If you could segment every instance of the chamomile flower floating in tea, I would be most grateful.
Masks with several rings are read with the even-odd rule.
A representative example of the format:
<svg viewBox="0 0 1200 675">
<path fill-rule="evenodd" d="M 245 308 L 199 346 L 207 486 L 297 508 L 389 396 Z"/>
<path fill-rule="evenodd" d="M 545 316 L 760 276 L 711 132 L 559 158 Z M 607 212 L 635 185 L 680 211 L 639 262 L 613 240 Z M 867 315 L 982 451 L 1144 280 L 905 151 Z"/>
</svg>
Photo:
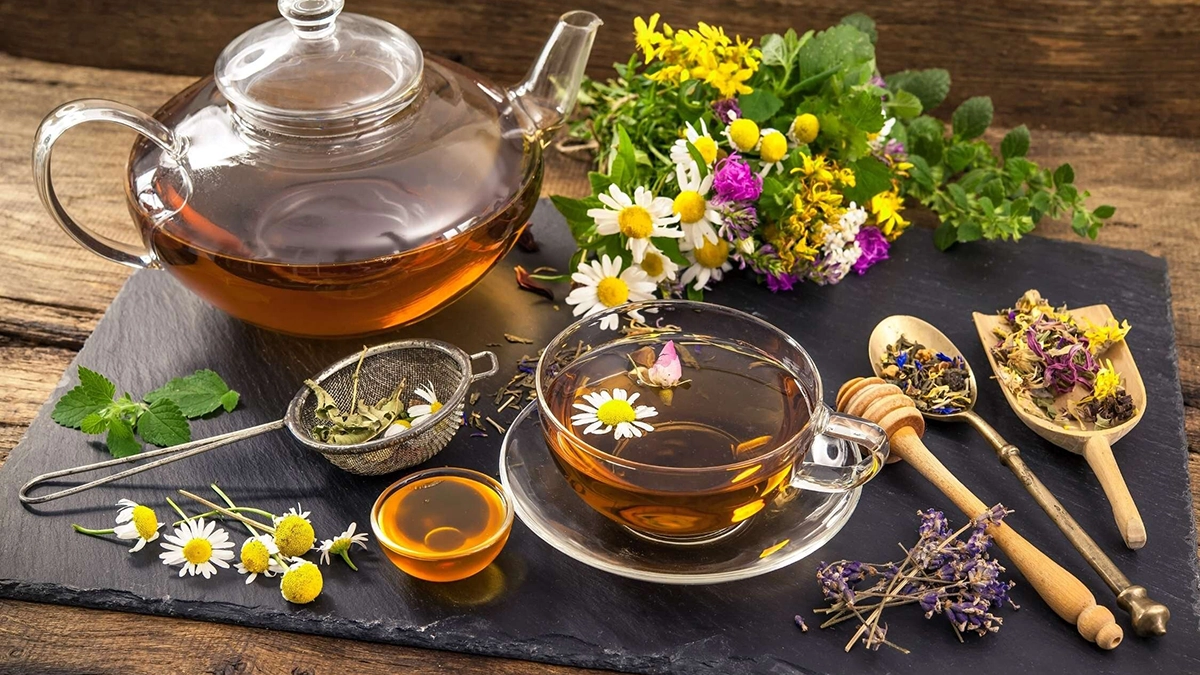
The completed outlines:
<svg viewBox="0 0 1200 675">
<path fill-rule="evenodd" d="M 672 210 L 677 216 L 682 229 L 685 244 L 692 246 L 700 246 L 704 241 L 713 242 L 719 241 L 716 227 L 722 223 L 709 194 L 716 176 L 711 171 L 702 177 L 699 169 L 693 159 L 689 158 L 683 162 L 676 164 L 675 173 L 680 192 L 672 202 Z"/>
<path fill-rule="evenodd" d="M 641 262 L 647 250 L 652 248 L 651 238 L 678 238 L 683 236 L 683 232 L 667 226 L 678 221 L 679 217 L 672 214 L 672 200 L 665 197 L 655 197 L 649 190 L 640 186 L 636 188 L 632 199 L 614 184 L 607 193 L 601 193 L 598 198 L 606 208 L 589 209 L 586 214 L 595 220 L 597 233 L 601 235 L 623 234 L 634 263 Z"/>
<path fill-rule="evenodd" d="M 420 424 L 442 409 L 443 405 L 437 398 L 432 382 L 428 382 L 424 387 L 418 387 L 413 391 L 415 395 L 426 402 L 423 404 L 413 405 L 408 408 L 407 412 L 411 426 L 415 426 Z"/>
<path fill-rule="evenodd" d="M 712 167 L 718 156 L 718 149 L 716 141 L 712 138 L 703 119 L 699 119 L 698 123 L 701 131 L 697 131 L 690 121 L 685 123 L 684 138 L 677 139 L 670 151 L 670 160 L 677 166 L 694 160 L 687 147 L 688 142 L 698 151 L 706 166 Z"/>
<path fill-rule="evenodd" d="M 240 550 L 240 560 L 235 567 L 240 574 L 247 575 L 246 584 L 252 583 L 260 574 L 266 577 L 271 577 L 276 574 L 285 572 L 288 568 L 278 560 L 279 550 L 272 537 L 268 535 L 257 535 L 249 538 L 244 542 Z"/>
<path fill-rule="evenodd" d="M 644 433 L 653 431 L 653 426 L 641 420 L 658 415 L 657 410 L 651 406 L 640 405 L 635 407 L 634 403 L 640 395 L 639 393 L 628 394 L 625 389 L 615 388 L 610 391 L 606 390 L 584 394 L 583 398 L 588 404 L 576 402 L 573 407 L 583 412 L 572 415 L 571 420 L 574 426 L 586 426 L 582 433 L 604 435 L 613 432 L 615 439 L 641 437 Z"/>
<path fill-rule="evenodd" d="M 201 574 L 206 580 L 217 573 L 217 567 L 228 569 L 230 560 L 234 559 L 235 555 L 230 549 L 234 546 L 225 530 L 216 527 L 216 522 L 199 518 L 186 521 L 175 530 L 173 534 L 164 535 L 165 542 L 161 546 L 166 550 L 159 556 L 165 566 L 181 565 L 179 576 L 189 575 L 194 576 Z"/>
<path fill-rule="evenodd" d="M 340 556 L 352 570 L 357 571 L 356 567 L 349 557 L 349 552 L 352 546 L 356 544 L 365 550 L 368 537 L 366 533 L 356 533 L 356 523 L 352 522 L 346 531 L 334 538 L 325 540 L 318 548 L 321 564 L 330 564 L 331 554 Z"/>
<path fill-rule="evenodd" d="M 961 356 L 950 357 L 941 352 L 935 352 L 918 343 L 901 336 L 898 341 L 886 347 L 885 352 L 881 357 L 881 378 L 899 387 L 912 400 L 921 412 L 943 415 L 961 412 L 971 405 L 970 380 L 965 361 Z"/>
<path fill-rule="evenodd" d="M 580 262 L 578 269 L 571 277 L 579 286 L 572 290 L 565 300 L 566 304 L 575 306 L 573 316 L 589 316 L 631 302 L 651 299 L 656 286 L 641 268 L 634 266 L 624 268 L 624 260 L 619 256 L 612 258 L 605 254 L 598 260 Z M 621 319 L 616 313 L 603 317 L 601 327 L 606 330 L 617 330 Z"/>
<path fill-rule="evenodd" d="M 84 528 L 78 525 L 71 525 L 76 532 L 93 536 L 112 534 L 123 540 L 137 540 L 135 545 L 130 549 L 131 553 L 139 551 L 149 542 L 157 539 L 162 525 L 157 519 L 155 512 L 149 507 L 138 504 L 128 499 L 120 499 L 116 505 L 121 507 L 116 517 L 116 527 L 107 529 L 92 529 Z"/>
<path fill-rule="evenodd" d="M 274 523 L 275 530 L 274 540 L 281 554 L 290 558 L 303 555 L 313 548 L 315 540 L 315 532 L 311 523 L 308 519 L 310 512 L 302 511 L 298 504 L 287 512 L 275 518 Z"/>
<path fill-rule="evenodd" d="M 282 576 L 280 588 L 282 597 L 289 602 L 296 604 L 306 604 L 316 600 L 323 588 L 323 577 L 317 565 L 304 559 L 289 566 Z"/>
<path fill-rule="evenodd" d="M 732 269 L 730 258 L 731 249 L 729 243 L 724 240 L 713 241 L 705 241 L 702 246 L 694 249 L 684 247 L 683 252 L 690 264 L 681 277 L 682 282 L 686 285 L 691 283 L 696 291 L 703 289 L 712 281 L 720 281 L 723 277 L 724 273 Z"/>
</svg>

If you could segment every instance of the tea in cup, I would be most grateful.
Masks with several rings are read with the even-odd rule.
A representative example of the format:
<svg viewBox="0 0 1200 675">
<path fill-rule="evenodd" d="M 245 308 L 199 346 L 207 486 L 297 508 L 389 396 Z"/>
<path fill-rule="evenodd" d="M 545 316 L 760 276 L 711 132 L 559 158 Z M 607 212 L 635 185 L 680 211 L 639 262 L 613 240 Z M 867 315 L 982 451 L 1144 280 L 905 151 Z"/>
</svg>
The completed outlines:
<svg viewBox="0 0 1200 675">
<path fill-rule="evenodd" d="M 606 312 L 586 317 L 566 329 L 547 346 L 539 362 L 536 378 L 541 427 L 556 463 L 577 494 L 596 511 L 645 538 L 666 543 L 687 544 L 707 542 L 728 535 L 766 507 L 785 486 L 833 493 L 856 489 L 876 474 L 888 456 L 886 434 L 873 423 L 829 410 L 822 402 L 821 384 L 815 365 L 800 345 L 777 328 L 743 312 L 710 304 L 681 301 L 653 301 L 621 307 L 619 314 L 651 311 L 661 326 L 623 332 L 601 328 Z"/>
</svg>

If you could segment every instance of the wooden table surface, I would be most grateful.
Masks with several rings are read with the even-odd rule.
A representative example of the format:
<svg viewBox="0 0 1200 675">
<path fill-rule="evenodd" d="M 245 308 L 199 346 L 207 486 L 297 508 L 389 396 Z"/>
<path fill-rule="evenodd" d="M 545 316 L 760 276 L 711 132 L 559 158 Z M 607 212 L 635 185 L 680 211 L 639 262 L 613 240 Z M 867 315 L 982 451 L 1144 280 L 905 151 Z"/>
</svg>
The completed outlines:
<svg viewBox="0 0 1200 675">
<path fill-rule="evenodd" d="M 0 55 L 0 364 L 0 463 L 7 457 L 130 272 L 80 249 L 59 229 L 39 204 L 32 183 L 29 158 L 34 130 L 42 117 L 61 102 L 84 97 L 113 98 L 151 111 L 193 78 L 50 64 Z M 0 673 L 397 673 L 578 673 L 582 670 L 189 621 L 0 600 Z M 1200 265 L 1200 139 L 1035 131 L 1031 158 L 1049 163 L 1072 162 L 1080 185 L 1092 190 L 1094 204 L 1113 204 L 1119 211 L 1099 239 L 1102 245 L 1143 250 L 1168 259 L 1193 485 L 1200 485 Z M 98 124 L 68 133 L 56 154 L 56 186 L 67 208 L 78 220 L 113 236 L 135 241 L 124 202 L 123 167 L 133 135 Z M 544 192 L 577 195 L 586 188 L 586 164 L 552 154 Z M 1074 238 L 1062 223 L 1042 227 L 1040 233 L 1056 238 Z M 1200 502 L 1193 487 L 1193 508 L 1200 514 Z M 818 287 L 805 287 L 801 293 L 821 293 Z M 991 131 L 993 141 L 1003 130 Z"/>
</svg>

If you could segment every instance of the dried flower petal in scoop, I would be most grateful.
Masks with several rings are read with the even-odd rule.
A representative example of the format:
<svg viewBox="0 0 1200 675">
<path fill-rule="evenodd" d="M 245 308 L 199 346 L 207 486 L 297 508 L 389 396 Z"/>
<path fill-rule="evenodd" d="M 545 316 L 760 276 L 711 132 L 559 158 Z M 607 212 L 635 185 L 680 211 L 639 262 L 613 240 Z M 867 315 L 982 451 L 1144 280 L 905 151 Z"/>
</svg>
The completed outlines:
<svg viewBox="0 0 1200 675">
<path fill-rule="evenodd" d="M 964 359 L 960 356 L 951 357 L 941 352 L 935 352 L 902 336 L 897 342 L 888 346 L 881 360 L 882 369 L 881 374 L 885 380 L 900 387 L 915 403 L 918 409 L 924 413 L 951 414 L 963 411 L 970 405 L 970 379 Z"/>
</svg>

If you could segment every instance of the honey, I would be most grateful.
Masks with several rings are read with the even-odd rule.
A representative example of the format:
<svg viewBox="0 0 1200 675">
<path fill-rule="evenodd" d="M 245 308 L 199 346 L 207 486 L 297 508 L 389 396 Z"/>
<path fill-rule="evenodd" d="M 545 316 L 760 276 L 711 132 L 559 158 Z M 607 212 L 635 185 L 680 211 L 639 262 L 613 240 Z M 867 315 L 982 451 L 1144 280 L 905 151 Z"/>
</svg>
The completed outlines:
<svg viewBox="0 0 1200 675">
<path fill-rule="evenodd" d="M 390 486 L 378 499 L 372 513 L 372 527 L 386 555 L 399 568 L 410 575 L 430 581 L 444 582 L 460 580 L 480 572 L 490 564 L 505 544 L 511 530 L 513 511 L 499 483 L 480 473 L 462 469 L 445 468 L 418 472 Z"/>
</svg>

